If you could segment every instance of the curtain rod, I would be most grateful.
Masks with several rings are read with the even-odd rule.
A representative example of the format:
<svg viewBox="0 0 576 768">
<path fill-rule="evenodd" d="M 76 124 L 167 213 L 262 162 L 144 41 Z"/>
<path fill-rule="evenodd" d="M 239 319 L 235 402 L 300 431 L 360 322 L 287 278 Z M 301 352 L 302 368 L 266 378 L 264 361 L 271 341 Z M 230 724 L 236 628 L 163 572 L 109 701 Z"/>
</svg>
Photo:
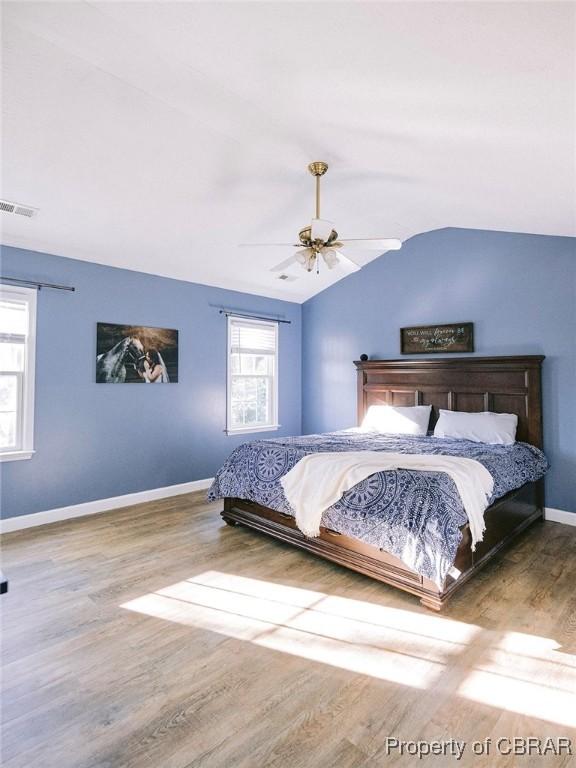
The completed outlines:
<svg viewBox="0 0 576 768">
<path fill-rule="evenodd" d="M 0 282 L 7 282 L 23 286 L 34 287 L 40 290 L 43 288 L 74 292 L 76 287 L 67 286 L 36 281 L 5 276 L 0 276 Z"/>
<path fill-rule="evenodd" d="M 252 314 L 246 314 L 241 312 L 237 312 L 231 309 L 221 308 L 219 310 L 219 314 L 224 314 L 227 316 L 231 316 L 249 319 L 254 319 L 286 324 L 291 324 L 290 320 L 283 319 L 267 316 L 263 316 Z"/>
</svg>

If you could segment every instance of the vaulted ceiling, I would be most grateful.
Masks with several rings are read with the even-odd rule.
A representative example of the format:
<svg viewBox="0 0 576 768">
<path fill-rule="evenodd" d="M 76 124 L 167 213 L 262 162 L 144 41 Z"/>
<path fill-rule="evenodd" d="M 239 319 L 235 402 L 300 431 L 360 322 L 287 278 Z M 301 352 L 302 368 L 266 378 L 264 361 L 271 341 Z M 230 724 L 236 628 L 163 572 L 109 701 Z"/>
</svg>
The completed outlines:
<svg viewBox="0 0 576 768">
<path fill-rule="evenodd" d="M 324 179 L 323 216 L 334 221 L 342 237 L 407 237 L 429 230 L 449 226 L 576 236 L 574 158 L 575 104 L 573 3 L 309 2 L 7 2 L 3 4 L 3 152 L 2 197 L 41 209 L 32 219 L 2 213 L 2 242 L 80 259 L 303 302 L 345 274 L 339 268 L 316 275 L 290 268 L 294 280 L 282 281 L 269 269 L 290 254 L 281 248 L 239 249 L 237 243 L 251 241 L 291 242 L 313 214 L 313 181 L 305 169 L 310 160 L 326 160 L 331 168 Z M 353 254 L 361 264 L 379 253 Z M 402 249 L 385 258 L 402 259 Z"/>
</svg>

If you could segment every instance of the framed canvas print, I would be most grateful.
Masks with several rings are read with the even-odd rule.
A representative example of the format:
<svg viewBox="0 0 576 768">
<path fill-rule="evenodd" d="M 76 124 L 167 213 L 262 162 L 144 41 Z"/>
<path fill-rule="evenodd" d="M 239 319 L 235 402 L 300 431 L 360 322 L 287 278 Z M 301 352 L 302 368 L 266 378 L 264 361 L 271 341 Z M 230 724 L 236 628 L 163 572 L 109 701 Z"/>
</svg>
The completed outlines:
<svg viewBox="0 0 576 768">
<path fill-rule="evenodd" d="M 96 383 L 178 383 L 178 330 L 157 328 L 144 326 L 97 323 L 96 362 Z"/>
<path fill-rule="evenodd" d="M 416 354 L 470 352 L 474 352 L 473 329 L 473 322 L 439 325 L 409 327 L 401 329 L 401 354 Z"/>
</svg>

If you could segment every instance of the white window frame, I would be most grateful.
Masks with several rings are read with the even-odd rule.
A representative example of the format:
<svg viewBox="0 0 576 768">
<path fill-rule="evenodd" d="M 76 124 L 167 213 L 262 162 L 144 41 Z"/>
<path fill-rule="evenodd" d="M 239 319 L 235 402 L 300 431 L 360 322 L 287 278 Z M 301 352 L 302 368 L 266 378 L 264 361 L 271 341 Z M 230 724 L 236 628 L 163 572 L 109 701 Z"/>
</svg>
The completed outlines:
<svg viewBox="0 0 576 768">
<path fill-rule="evenodd" d="M 30 459 L 34 454 L 34 416 L 36 339 L 37 293 L 36 289 L 0 284 L 0 298 L 9 301 L 25 301 L 28 306 L 28 331 L 25 344 L 24 371 L 20 374 L 21 390 L 19 422 L 20 445 L 15 449 L 0 449 L 0 462 Z"/>
<path fill-rule="evenodd" d="M 227 318 L 227 376 L 226 399 L 226 424 L 225 433 L 229 435 L 236 435 L 263 432 L 269 432 L 277 430 L 281 426 L 278 422 L 278 391 L 279 369 L 278 328 L 278 322 L 239 317 L 230 314 Z M 260 324 L 274 329 L 275 339 L 274 373 L 272 391 L 271 416 L 273 420 L 270 424 L 246 427 L 232 427 L 231 400 L 231 388 L 232 376 L 231 367 L 232 337 L 231 331 L 233 323 L 244 322 L 248 324 Z"/>
</svg>

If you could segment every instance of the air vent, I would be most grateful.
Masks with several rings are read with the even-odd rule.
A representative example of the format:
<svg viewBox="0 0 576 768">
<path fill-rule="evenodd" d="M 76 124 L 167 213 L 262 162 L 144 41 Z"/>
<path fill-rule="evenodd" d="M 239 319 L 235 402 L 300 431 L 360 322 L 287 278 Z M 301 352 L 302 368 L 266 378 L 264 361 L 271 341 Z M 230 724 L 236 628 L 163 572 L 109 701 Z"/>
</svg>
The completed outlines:
<svg viewBox="0 0 576 768">
<path fill-rule="evenodd" d="M 297 280 L 297 277 L 290 275 L 284 274 L 282 274 L 278 276 L 279 280 L 292 282 L 293 281 Z"/>
<path fill-rule="evenodd" d="M 38 209 L 28 206 L 22 205 L 17 203 L 4 200 L 0 200 L 0 212 L 11 213 L 31 218 L 37 213 Z"/>
</svg>

